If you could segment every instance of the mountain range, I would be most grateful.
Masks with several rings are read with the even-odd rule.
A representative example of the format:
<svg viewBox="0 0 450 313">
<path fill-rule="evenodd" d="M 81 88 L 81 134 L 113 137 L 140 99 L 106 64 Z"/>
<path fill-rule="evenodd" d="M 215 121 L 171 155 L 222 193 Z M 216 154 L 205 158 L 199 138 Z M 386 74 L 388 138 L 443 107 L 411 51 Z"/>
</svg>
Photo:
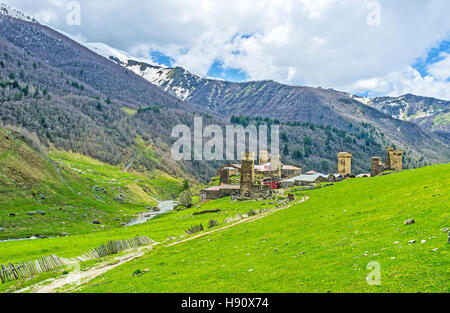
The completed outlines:
<svg viewBox="0 0 450 313">
<path fill-rule="evenodd" d="M 43 145 L 78 152 L 115 164 L 132 164 L 135 168 L 149 169 L 156 168 L 178 176 L 205 179 L 213 175 L 217 166 L 224 162 L 176 162 L 170 158 L 170 148 L 175 139 L 170 137 L 172 127 L 179 124 L 192 125 L 194 115 L 204 115 L 205 123 L 224 125 L 230 123 L 275 123 L 281 126 L 282 155 L 286 162 L 302 163 L 304 167 L 326 171 L 336 171 L 336 153 L 345 150 L 353 152 L 355 172 L 369 171 L 371 155 L 383 155 L 388 144 L 405 150 L 405 167 L 412 167 L 448 162 L 450 158 L 448 143 L 448 101 L 409 95 L 397 98 L 363 98 L 330 89 L 286 85 L 271 81 L 236 83 L 198 76 L 180 67 L 172 68 L 157 66 L 130 57 L 125 53 L 101 43 L 91 44 L 81 43 L 14 10 L 2 8 L 0 17 L 0 121 L 5 125 L 14 125 L 36 135 Z M 142 141 L 152 152 L 151 156 L 141 153 L 137 143 Z"/>
<path fill-rule="evenodd" d="M 108 57 L 166 91 L 183 100 L 188 102 L 201 104 L 225 114 L 249 111 L 249 107 L 235 106 L 231 103 L 236 100 L 227 101 L 228 106 L 223 106 L 224 98 L 229 98 L 230 94 L 242 92 L 238 96 L 250 92 L 254 96 L 253 90 L 259 93 L 263 93 L 270 89 L 286 89 L 288 97 L 297 97 L 300 101 L 298 106 L 308 106 L 308 99 L 301 99 L 301 94 L 307 94 L 311 102 L 317 102 L 317 98 L 327 93 L 332 98 L 355 100 L 365 105 L 373 107 L 395 119 L 412 122 L 420 126 L 425 130 L 433 132 L 441 136 L 445 139 L 449 139 L 450 133 L 450 101 L 418 96 L 409 94 L 397 97 L 366 98 L 335 91 L 331 89 L 313 88 L 283 85 L 272 81 L 268 81 L 241 83 L 231 83 L 226 81 L 201 77 L 191 73 L 181 67 L 169 68 L 147 64 L 134 60 L 123 61 L 112 54 Z M 298 120 L 298 116 L 291 118 L 288 116 L 280 118 L 287 120 L 292 119 Z M 275 110 L 275 106 L 268 109 Z M 255 97 L 256 102 L 261 100 Z M 268 100 L 262 100 L 265 104 Z"/>
<path fill-rule="evenodd" d="M 329 89 L 285 85 L 272 81 L 260 81 L 237 83 L 202 77 L 191 73 L 181 67 L 167 68 L 133 60 L 123 61 L 111 55 L 110 59 L 129 69 L 150 82 L 182 100 L 214 111 L 225 117 L 238 116 L 253 116 L 276 119 L 288 123 L 297 122 L 331 126 L 352 133 L 354 125 L 363 123 L 373 125 L 376 129 L 381 130 L 392 143 L 405 149 L 409 147 L 436 160 L 440 157 L 430 155 L 433 146 L 441 147 L 444 155 L 448 154 L 449 126 L 449 101 L 410 95 L 398 97 L 364 98 Z"/>
</svg>

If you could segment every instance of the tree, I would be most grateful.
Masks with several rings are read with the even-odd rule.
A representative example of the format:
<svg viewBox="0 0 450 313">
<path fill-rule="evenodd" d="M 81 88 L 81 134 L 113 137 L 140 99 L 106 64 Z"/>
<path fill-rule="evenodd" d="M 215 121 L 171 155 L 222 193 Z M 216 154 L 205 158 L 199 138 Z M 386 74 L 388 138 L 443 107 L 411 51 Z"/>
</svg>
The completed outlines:
<svg viewBox="0 0 450 313">
<path fill-rule="evenodd" d="M 323 160 L 322 162 L 321 160 L 321 168 L 324 173 L 328 173 L 329 169 L 329 163 L 327 161 Z"/>
<path fill-rule="evenodd" d="M 287 144 L 284 146 L 283 153 L 285 156 L 289 155 L 289 149 Z"/>
<path fill-rule="evenodd" d="M 190 189 L 190 185 L 188 180 L 186 178 L 183 182 L 183 185 L 182 190 L 185 191 Z"/>
<path fill-rule="evenodd" d="M 304 139 L 304 145 L 306 146 L 310 146 L 312 145 L 312 141 L 311 137 L 307 136 L 305 136 Z"/>
<path fill-rule="evenodd" d="M 296 149 L 293 153 L 293 158 L 297 160 L 301 160 L 303 156 L 302 155 L 301 151 L 298 149 Z"/>
<path fill-rule="evenodd" d="M 190 191 L 191 190 L 184 190 L 178 197 L 178 199 L 179 203 L 187 208 L 193 207 L 192 206 L 192 195 Z"/>
</svg>

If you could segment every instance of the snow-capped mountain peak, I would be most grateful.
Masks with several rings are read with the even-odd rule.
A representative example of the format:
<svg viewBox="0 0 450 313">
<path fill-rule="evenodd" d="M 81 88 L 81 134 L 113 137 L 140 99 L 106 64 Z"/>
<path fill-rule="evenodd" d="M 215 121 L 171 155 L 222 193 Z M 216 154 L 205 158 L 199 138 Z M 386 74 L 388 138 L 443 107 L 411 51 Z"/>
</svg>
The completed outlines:
<svg viewBox="0 0 450 313">
<path fill-rule="evenodd" d="M 22 12 L 16 9 L 11 7 L 8 5 L 4 3 L 0 2 L 0 14 L 3 15 L 12 17 L 18 19 L 28 22 L 37 23 L 39 23 L 36 19 L 26 15 Z"/>
<path fill-rule="evenodd" d="M 114 58 L 118 60 L 123 63 L 126 63 L 128 60 L 133 59 L 127 53 L 111 47 L 104 43 L 100 42 L 95 42 L 91 43 L 81 43 L 91 50 L 96 53 L 108 59 Z"/>
<path fill-rule="evenodd" d="M 365 105 L 370 105 L 372 100 L 371 99 L 371 98 L 366 97 L 362 97 L 354 95 L 350 95 L 350 99 L 351 98 Z"/>
</svg>

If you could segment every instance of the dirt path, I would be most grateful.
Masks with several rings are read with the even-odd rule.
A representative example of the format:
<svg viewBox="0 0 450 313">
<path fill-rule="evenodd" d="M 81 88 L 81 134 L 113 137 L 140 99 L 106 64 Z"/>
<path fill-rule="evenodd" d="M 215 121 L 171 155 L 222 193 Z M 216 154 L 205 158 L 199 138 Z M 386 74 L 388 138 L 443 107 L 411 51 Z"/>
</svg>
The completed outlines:
<svg viewBox="0 0 450 313">
<path fill-rule="evenodd" d="M 46 293 L 69 292 L 99 276 L 117 267 L 144 255 L 146 252 L 159 243 L 156 243 L 151 246 L 141 247 L 123 256 L 118 257 L 111 261 L 103 263 L 98 266 L 86 271 L 80 271 L 76 270 L 61 278 L 57 279 L 50 279 L 18 291 L 16 293 L 24 293 L 28 292 L 33 293 Z"/>
<path fill-rule="evenodd" d="M 67 292 L 73 291 L 95 278 L 113 269 L 137 258 L 142 256 L 159 243 L 156 243 L 151 246 L 142 247 L 133 251 L 126 255 L 117 258 L 113 261 L 107 262 L 84 272 L 71 273 L 62 278 L 56 279 L 51 279 L 18 291 L 18 293 L 28 292 L 35 293 L 44 293 Z M 164 246 L 168 247 L 180 244 L 192 240 L 204 237 L 216 233 L 221 232 L 238 225 L 249 223 L 262 219 L 277 212 L 309 200 L 309 197 L 305 197 L 298 201 L 293 202 L 283 207 L 241 220 L 229 225 L 172 243 Z"/>
<path fill-rule="evenodd" d="M 167 247 L 172 246 L 192 240 L 207 236 L 215 233 L 220 232 L 238 225 L 253 222 L 260 219 L 264 218 L 275 213 L 276 212 L 292 207 L 294 205 L 299 204 L 308 200 L 309 200 L 309 197 L 305 197 L 307 198 L 303 198 L 299 201 L 293 202 L 286 206 L 273 210 L 254 216 L 244 219 L 238 221 L 229 225 L 210 231 L 191 237 L 168 245 L 166 245 Z"/>
</svg>

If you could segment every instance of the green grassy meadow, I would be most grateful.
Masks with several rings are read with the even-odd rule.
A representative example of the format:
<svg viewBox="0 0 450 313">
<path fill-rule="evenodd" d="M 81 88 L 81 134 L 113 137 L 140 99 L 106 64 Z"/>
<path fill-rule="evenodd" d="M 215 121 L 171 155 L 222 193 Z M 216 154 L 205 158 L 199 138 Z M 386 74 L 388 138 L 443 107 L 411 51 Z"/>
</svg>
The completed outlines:
<svg viewBox="0 0 450 313">
<path fill-rule="evenodd" d="M 128 227 L 120 226 L 159 200 L 173 199 L 181 190 L 183 182 L 157 170 L 150 173 L 126 172 L 123 166 L 112 166 L 78 154 L 52 150 L 48 155 L 40 154 L 5 131 L 0 130 L 0 226 L 0 239 L 21 238 L 37 234 L 44 235 L 47 239 L 0 242 L 0 264 L 17 263 L 51 255 L 69 258 L 78 256 L 111 240 L 128 239 L 137 235 L 146 236 L 160 243 L 153 250 L 142 257 L 114 269 L 82 286 L 79 292 L 281 292 L 449 292 L 449 247 L 447 243 L 450 209 L 450 164 L 426 167 L 374 178 L 351 179 L 329 187 L 313 190 L 295 188 L 291 190 L 299 200 L 307 194 L 309 200 L 255 221 L 237 225 L 219 232 L 174 245 L 168 245 L 190 237 L 185 231 L 192 226 L 202 224 L 206 233 L 209 220 L 217 220 L 220 224 L 212 229 L 223 227 L 226 219 L 245 214 L 251 210 L 274 209 L 282 205 L 283 197 L 262 201 L 232 201 L 227 198 L 196 204 L 191 208 L 162 214 L 143 224 Z M 10 292 L 52 277 L 62 276 L 63 269 L 28 279 L 1 284 L 0 292 Z M 373 269 L 367 267 L 371 261 L 380 267 L 380 285 L 369 285 L 365 279 Z M 140 277 L 132 275 L 136 270 L 150 270 Z M 220 212 L 196 215 L 201 211 L 218 209 Z M 45 210 L 45 215 L 27 215 L 38 210 Z M 412 218 L 417 223 L 405 226 L 405 221 Z M 101 225 L 91 224 L 92 219 L 100 219 Z M 84 270 L 95 264 L 81 264 Z M 195 185 L 191 190 L 196 193 L 200 187 Z M 123 201 L 115 200 L 118 195 L 123 195 Z M 151 151 L 142 150 L 142 154 L 151 155 Z"/>
<path fill-rule="evenodd" d="M 182 181 L 157 170 L 149 173 L 125 172 L 121 166 L 112 166 L 79 154 L 57 151 L 51 151 L 48 156 L 38 153 L 19 139 L 0 129 L 0 227 L 0 240 L 32 237 L 37 235 L 48 237 L 83 234 L 119 228 L 121 223 L 127 222 L 140 212 L 146 211 L 146 207 L 158 205 L 155 199 L 170 200 L 181 191 Z M 91 223 L 95 219 L 99 220 L 103 226 L 98 226 Z M 122 201 L 115 200 L 121 195 L 125 196 Z M 36 214 L 42 210 L 46 215 Z"/>
<path fill-rule="evenodd" d="M 273 205 L 266 205 L 273 200 L 266 201 L 238 202 L 231 202 L 229 197 L 218 200 L 207 202 L 189 209 L 162 214 L 143 224 L 106 230 L 97 225 L 97 232 L 69 237 L 49 238 L 41 240 L 31 240 L 4 242 L 0 242 L 0 264 L 15 263 L 36 259 L 40 257 L 54 254 L 63 257 L 70 258 L 78 256 L 111 240 L 116 240 L 132 238 L 137 235 L 146 236 L 163 245 L 169 244 L 189 236 L 184 232 L 194 225 L 202 224 L 205 229 L 204 232 L 208 231 L 208 222 L 212 219 L 217 220 L 220 224 L 218 227 L 224 226 L 224 223 L 227 218 L 234 217 L 238 214 L 245 215 L 249 210 L 266 209 L 273 207 Z M 16 286 L 22 286 L 22 282 L 16 281 L 0 285 L 0 291 L 4 291 Z M 221 212 L 197 215 L 193 214 L 205 210 L 214 210 L 220 208 Z M 49 276 L 44 273 L 43 278 Z"/>
<path fill-rule="evenodd" d="M 438 165 L 376 178 L 348 180 L 331 187 L 309 192 L 310 200 L 252 223 L 239 225 L 223 232 L 170 247 L 161 247 L 141 258 L 111 271 L 84 286 L 81 292 L 299 292 L 449 292 L 450 272 L 448 234 L 442 230 L 448 227 L 450 211 L 449 193 L 450 165 Z M 365 279 L 371 271 L 366 268 L 371 261 L 379 262 L 382 285 L 369 285 Z M 131 275 L 137 269 L 150 269 L 149 273 L 138 277 Z M 404 221 L 411 217 L 417 222 L 413 225 L 405 225 Z M 417 243 L 407 243 L 414 239 Z"/>
</svg>

